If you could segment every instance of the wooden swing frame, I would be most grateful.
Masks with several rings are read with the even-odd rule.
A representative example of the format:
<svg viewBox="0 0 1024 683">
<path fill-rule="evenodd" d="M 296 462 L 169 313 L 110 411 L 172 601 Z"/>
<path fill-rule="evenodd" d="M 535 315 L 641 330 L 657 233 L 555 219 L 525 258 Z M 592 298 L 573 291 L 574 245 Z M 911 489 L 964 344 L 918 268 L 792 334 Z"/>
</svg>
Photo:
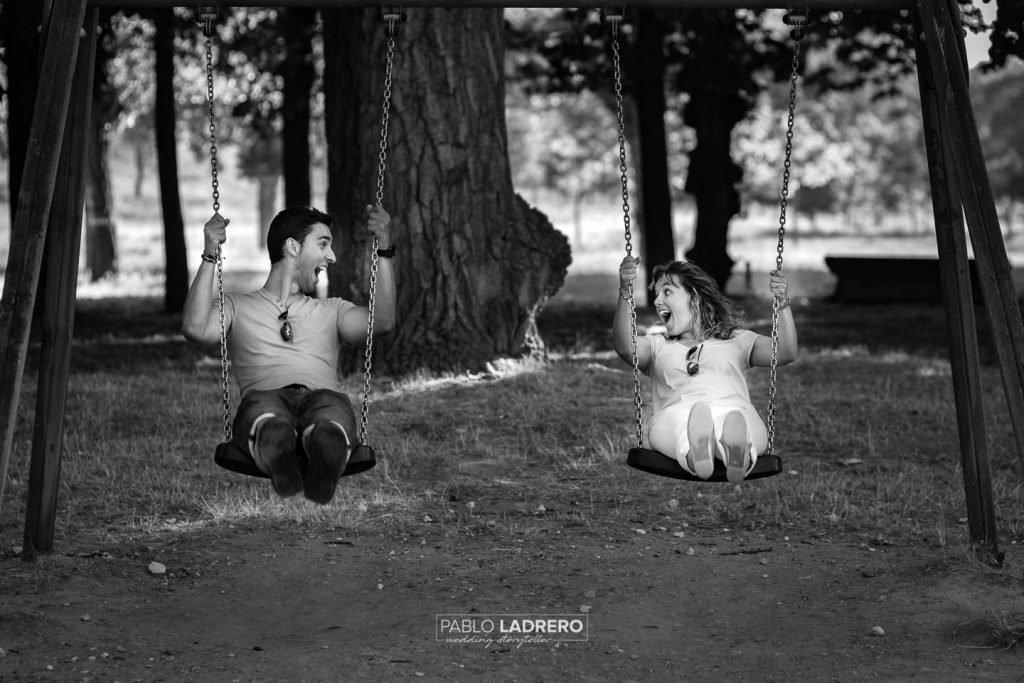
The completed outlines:
<svg viewBox="0 0 1024 683">
<path fill-rule="evenodd" d="M 90 109 L 98 9 L 196 7 L 181 0 L 63 0 L 53 3 L 44 26 L 39 82 L 18 204 L 11 231 L 11 245 L 0 311 L 0 504 L 12 448 L 19 396 L 44 251 L 48 257 L 37 399 L 27 501 L 23 558 L 52 550 L 71 348 L 84 191 L 85 142 Z M 1019 310 L 969 94 L 966 56 L 956 0 L 805 0 L 797 4 L 809 10 L 906 9 L 915 23 L 915 41 L 931 190 L 942 279 L 970 536 L 975 552 L 994 564 L 1001 562 L 986 441 L 977 335 L 964 230 L 964 216 L 971 237 L 986 311 L 991 324 L 1018 453 L 1024 463 L 1024 324 Z M 710 9 L 783 9 L 787 4 L 771 0 L 619 0 L 614 6 Z M 377 7 L 365 0 L 244 0 L 245 7 Z M 609 4 L 590 0 L 563 2 L 477 0 L 468 4 L 478 8 L 559 7 L 599 8 Z M 466 7 L 441 0 L 405 0 L 403 7 Z"/>
</svg>

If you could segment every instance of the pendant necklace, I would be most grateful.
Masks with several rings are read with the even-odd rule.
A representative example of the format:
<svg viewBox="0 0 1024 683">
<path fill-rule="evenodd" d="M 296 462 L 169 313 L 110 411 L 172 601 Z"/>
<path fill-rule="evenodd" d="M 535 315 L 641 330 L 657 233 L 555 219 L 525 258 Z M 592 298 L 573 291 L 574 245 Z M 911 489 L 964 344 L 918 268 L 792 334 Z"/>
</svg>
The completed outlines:
<svg viewBox="0 0 1024 683">
<path fill-rule="evenodd" d="M 265 288 L 262 288 L 261 291 L 265 297 L 282 311 L 278 317 L 278 319 L 282 324 L 279 331 L 281 338 L 284 342 L 291 343 L 294 338 L 292 326 L 288 318 L 290 306 L 282 305 L 278 299 L 265 292 Z"/>
</svg>

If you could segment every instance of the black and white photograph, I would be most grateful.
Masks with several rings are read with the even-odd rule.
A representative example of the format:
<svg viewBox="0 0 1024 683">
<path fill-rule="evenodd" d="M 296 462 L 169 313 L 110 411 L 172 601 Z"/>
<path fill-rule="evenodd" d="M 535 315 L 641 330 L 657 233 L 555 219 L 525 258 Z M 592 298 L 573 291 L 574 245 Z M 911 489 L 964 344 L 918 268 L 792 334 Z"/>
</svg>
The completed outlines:
<svg viewBox="0 0 1024 683">
<path fill-rule="evenodd" d="M 0 0 L 0 681 L 35 681 L 709 681 L 1021 681 L 1024 673 L 1024 1 L 1010 0 L 624 0 L 619 2 L 283 0 Z"/>
</svg>

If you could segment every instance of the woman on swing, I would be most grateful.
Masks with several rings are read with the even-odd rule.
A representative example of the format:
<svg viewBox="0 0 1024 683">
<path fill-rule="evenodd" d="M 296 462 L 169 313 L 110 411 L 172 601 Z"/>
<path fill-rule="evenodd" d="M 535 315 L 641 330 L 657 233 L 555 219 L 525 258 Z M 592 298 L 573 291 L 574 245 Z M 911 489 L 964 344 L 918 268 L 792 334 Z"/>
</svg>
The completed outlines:
<svg viewBox="0 0 1024 683">
<path fill-rule="evenodd" d="M 759 453 L 764 453 L 768 440 L 766 426 L 751 403 L 743 371 L 750 367 L 771 367 L 772 338 L 740 328 L 742 311 L 720 291 L 712 278 L 693 263 L 674 261 L 653 269 L 654 306 L 665 327 L 664 335 L 652 334 L 636 337 L 638 368 L 652 379 L 653 409 L 648 439 L 652 448 L 674 459 L 689 473 L 705 481 L 713 475 L 715 458 L 723 460 L 729 482 L 740 483 L 752 469 Z M 626 255 L 619 268 L 619 296 L 613 324 L 614 349 L 627 364 L 633 362 L 630 290 L 637 277 L 638 258 Z M 775 270 L 771 275 L 770 290 L 779 303 L 777 366 L 794 362 L 798 352 L 797 335 L 788 294 L 788 281 Z"/>
<path fill-rule="evenodd" d="M 340 298 L 315 299 L 319 275 L 337 259 L 332 248 L 332 217 L 311 207 L 295 206 L 281 211 L 271 222 L 266 241 L 272 268 L 263 287 L 250 293 L 224 293 L 224 321 L 232 366 L 242 399 L 235 416 L 232 442 L 251 456 L 258 467 L 269 476 L 276 493 L 285 498 L 301 492 L 312 501 L 326 505 L 333 497 L 337 482 L 356 444 L 356 422 L 350 399 L 338 389 L 338 361 L 341 344 L 360 345 L 366 342 L 369 310 Z M 216 294 L 215 269 L 220 245 L 225 242 L 227 221 L 217 213 L 204 226 L 205 247 L 198 271 L 187 295 L 181 329 L 190 342 L 211 344 L 220 341 L 220 314 Z M 383 333 L 394 329 L 396 314 L 396 290 L 391 258 L 394 254 L 389 214 L 379 206 L 368 206 L 368 230 L 376 236 L 379 256 L 374 333 Z"/>
</svg>

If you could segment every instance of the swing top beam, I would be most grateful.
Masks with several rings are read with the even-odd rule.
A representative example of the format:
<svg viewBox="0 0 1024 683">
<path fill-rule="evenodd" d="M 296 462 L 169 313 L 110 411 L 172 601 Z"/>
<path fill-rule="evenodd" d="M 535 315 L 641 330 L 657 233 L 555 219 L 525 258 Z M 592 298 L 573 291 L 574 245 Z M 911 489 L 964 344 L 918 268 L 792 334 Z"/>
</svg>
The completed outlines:
<svg viewBox="0 0 1024 683">
<path fill-rule="evenodd" d="M 892 9 L 912 9 L 915 4 L 913 0 L 795 0 L 789 3 L 782 0 L 554 0 L 431 0 L 403 0 L 395 4 L 404 8 L 461 7 L 494 8 L 516 7 L 523 8 L 562 8 L 567 7 L 600 9 L 606 7 L 638 7 L 692 9 L 780 9 L 799 8 L 829 11 Z M 284 8 L 293 7 L 350 8 L 361 7 L 377 7 L 381 3 L 364 0 L 238 0 L 234 2 L 218 2 L 214 0 L 199 3 L 205 5 Z M 137 9 L 186 7 L 194 9 L 198 3 L 180 0 L 88 0 L 91 7 Z"/>
</svg>

